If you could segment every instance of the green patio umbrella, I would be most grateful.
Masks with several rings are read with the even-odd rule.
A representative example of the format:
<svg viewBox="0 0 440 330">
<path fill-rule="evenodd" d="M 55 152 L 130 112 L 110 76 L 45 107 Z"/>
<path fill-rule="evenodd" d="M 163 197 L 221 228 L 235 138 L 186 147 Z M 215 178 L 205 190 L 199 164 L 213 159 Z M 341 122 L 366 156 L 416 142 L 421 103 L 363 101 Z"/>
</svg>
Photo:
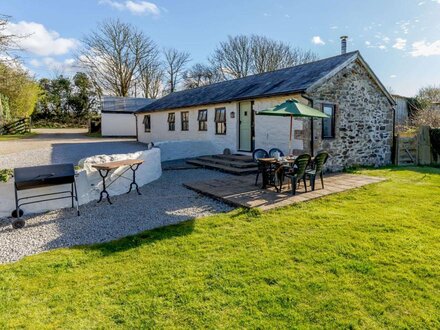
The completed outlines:
<svg viewBox="0 0 440 330">
<path fill-rule="evenodd" d="M 294 99 L 290 99 L 274 107 L 257 112 L 257 115 L 278 116 L 290 117 L 290 127 L 289 150 L 289 154 L 291 154 L 292 135 L 293 121 L 293 117 L 300 117 L 323 118 L 329 118 L 326 114 L 309 106 L 302 104 L 298 100 Z"/>
</svg>

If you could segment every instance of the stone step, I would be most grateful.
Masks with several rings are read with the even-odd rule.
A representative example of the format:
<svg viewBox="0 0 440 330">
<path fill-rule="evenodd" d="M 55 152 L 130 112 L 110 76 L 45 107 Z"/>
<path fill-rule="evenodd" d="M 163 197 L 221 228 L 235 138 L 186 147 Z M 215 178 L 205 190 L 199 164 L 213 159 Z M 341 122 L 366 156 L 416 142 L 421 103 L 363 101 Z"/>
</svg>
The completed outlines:
<svg viewBox="0 0 440 330">
<path fill-rule="evenodd" d="M 210 169 L 213 169 L 236 175 L 245 175 L 249 174 L 256 173 L 258 169 L 257 166 L 253 167 L 239 168 L 212 162 L 204 160 L 196 159 L 190 159 L 192 160 L 187 160 L 187 163 L 192 165 L 196 165 L 202 167 Z"/>
<path fill-rule="evenodd" d="M 252 162 L 238 160 L 229 160 L 211 156 L 201 156 L 203 157 L 198 157 L 197 160 L 200 160 L 223 165 L 228 166 L 240 168 L 245 168 L 256 167 L 257 165 L 256 163 L 252 161 Z"/>
<path fill-rule="evenodd" d="M 222 159 L 232 161 L 253 162 L 255 162 L 254 161 L 252 157 L 247 155 L 237 154 L 227 155 L 219 154 L 217 155 L 216 155 L 211 156 L 215 158 Z"/>
</svg>

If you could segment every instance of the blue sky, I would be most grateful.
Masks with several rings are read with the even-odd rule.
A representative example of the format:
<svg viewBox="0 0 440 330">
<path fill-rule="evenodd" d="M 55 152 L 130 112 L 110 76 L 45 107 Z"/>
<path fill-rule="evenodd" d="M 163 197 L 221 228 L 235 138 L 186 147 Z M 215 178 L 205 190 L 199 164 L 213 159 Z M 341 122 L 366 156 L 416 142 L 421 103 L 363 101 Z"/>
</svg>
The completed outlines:
<svg viewBox="0 0 440 330">
<path fill-rule="evenodd" d="M 30 35 L 21 46 L 27 50 L 22 56 L 26 66 L 39 77 L 52 76 L 58 72 L 70 73 L 73 69 L 75 52 L 78 48 L 82 37 L 96 27 L 97 23 L 107 18 L 117 17 L 140 28 L 162 47 L 174 47 L 191 53 L 192 63 L 205 61 L 218 42 L 230 35 L 256 33 L 287 42 L 295 46 L 315 51 L 321 58 L 336 55 L 340 52 L 339 35 L 349 35 L 348 51 L 359 50 L 384 84 L 395 93 L 411 96 L 421 87 L 430 84 L 440 84 L 440 0 L 311 0 L 307 1 L 279 0 L 190 0 L 183 1 L 161 0 L 142 1 L 138 0 L 0 0 L 0 13 L 12 16 L 10 29 L 14 32 Z"/>
</svg>

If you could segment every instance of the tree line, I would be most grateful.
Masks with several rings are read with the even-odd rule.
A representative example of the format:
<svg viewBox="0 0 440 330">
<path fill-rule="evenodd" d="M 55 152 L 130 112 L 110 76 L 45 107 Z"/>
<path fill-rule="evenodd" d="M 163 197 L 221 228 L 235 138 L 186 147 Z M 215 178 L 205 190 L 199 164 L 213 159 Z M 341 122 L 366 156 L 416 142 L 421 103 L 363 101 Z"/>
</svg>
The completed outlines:
<svg viewBox="0 0 440 330">
<path fill-rule="evenodd" d="M 318 57 L 315 53 L 297 48 L 283 42 L 273 40 L 264 36 L 250 35 L 229 36 L 227 40 L 219 43 L 207 60 L 207 64 L 197 63 L 188 68 L 191 57 L 188 52 L 172 48 L 161 49 L 153 40 L 134 26 L 116 19 L 104 21 L 93 31 L 83 39 L 83 46 L 79 52 L 77 59 L 102 90 L 111 95 L 126 97 L 136 93 L 148 98 L 157 98 L 180 89 L 194 88 L 222 81 L 275 70 L 316 60 Z"/>
</svg>

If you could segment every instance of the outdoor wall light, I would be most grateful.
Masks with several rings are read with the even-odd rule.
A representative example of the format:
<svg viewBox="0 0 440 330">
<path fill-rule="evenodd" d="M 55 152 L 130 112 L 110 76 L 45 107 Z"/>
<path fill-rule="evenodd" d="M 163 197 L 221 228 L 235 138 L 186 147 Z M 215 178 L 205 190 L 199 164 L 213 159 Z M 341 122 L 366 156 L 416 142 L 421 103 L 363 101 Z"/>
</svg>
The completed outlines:
<svg viewBox="0 0 440 330">
<path fill-rule="evenodd" d="M 231 112 L 230 114 L 230 118 L 234 119 L 235 117 L 235 112 Z"/>
</svg>

